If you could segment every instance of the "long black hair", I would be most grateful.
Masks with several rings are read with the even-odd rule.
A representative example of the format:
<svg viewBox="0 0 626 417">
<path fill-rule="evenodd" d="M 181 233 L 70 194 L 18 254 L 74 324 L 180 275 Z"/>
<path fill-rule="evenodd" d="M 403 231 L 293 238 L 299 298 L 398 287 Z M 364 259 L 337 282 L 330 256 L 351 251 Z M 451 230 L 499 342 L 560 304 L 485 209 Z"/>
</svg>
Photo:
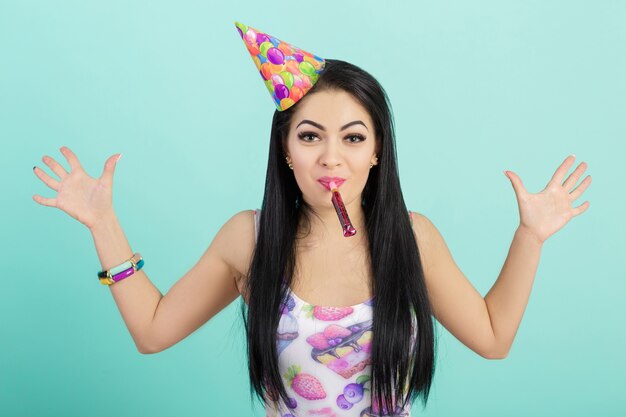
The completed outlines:
<svg viewBox="0 0 626 417">
<path fill-rule="evenodd" d="M 328 90 L 342 90 L 352 95 L 370 114 L 379 143 L 378 164 L 372 168 L 362 194 L 362 202 L 373 276 L 372 288 L 374 293 L 371 389 L 370 394 L 380 410 L 390 410 L 389 415 L 395 416 L 401 407 L 421 396 L 425 408 L 434 374 L 436 345 L 433 319 L 418 248 L 400 186 L 397 164 L 393 116 L 387 94 L 375 78 L 357 66 L 340 60 L 328 60 L 318 80 L 307 94 Z M 255 397 L 265 403 L 270 400 L 277 410 L 279 397 L 288 405 L 290 401 L 279 372 L 276 338 L 283 304 L 288 296 L 296 261 L 295 241 L 299 223 L 308 224 L 312 211 L 303 198 L 294 176 L 284 159 L 286 152 L 285 143 L 296 104 L 285 111 L 274 111 L 265 186 L 256 245 L 243 291 L 248 295 L 248 304 L 241 302 L 241 312 L 246 333 L 251 400 Z"/>
</svg>

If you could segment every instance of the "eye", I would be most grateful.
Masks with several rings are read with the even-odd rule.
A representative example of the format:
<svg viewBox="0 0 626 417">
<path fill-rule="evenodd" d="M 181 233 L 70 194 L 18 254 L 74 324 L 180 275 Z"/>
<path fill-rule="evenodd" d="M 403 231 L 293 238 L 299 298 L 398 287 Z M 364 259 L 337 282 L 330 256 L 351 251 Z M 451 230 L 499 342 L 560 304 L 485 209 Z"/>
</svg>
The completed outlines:
<svg viewBox="0 0 626 417">
<path fill-rule="evenodd" d="M 314 138 L 318 136 L 314 133 L 310 132 L 301 132 L 299 133 L 298 134 L 298 138 L 304 141 L 305 142 L 312 142 L 312 140 L 307 140 L 306 138 L 312 137 Z"/>
<path fill-rule="evenodd" d="M 359 134 L 355 134 L 350 136 L 346 139 L 348 139 L 350 143 L 356 143 L 363 142 L 365 139 L 365 137 Z M 349 139 L 358 139 L 354 141 Z"/>
</svg>

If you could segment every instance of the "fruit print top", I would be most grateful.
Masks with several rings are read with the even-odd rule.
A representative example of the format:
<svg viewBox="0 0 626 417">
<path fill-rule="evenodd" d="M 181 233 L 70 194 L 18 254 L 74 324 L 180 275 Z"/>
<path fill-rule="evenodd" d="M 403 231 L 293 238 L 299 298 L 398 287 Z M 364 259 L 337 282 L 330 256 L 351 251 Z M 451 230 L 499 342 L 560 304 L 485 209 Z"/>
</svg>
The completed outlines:
<svg viewBox="0 0 626 417">
<path fill-rule="evenodd" d="M 277 330 L 277 348 L 280 373 L 291 403 L 290 408 L 281 400 L 277 411 L 270 402 L 265 407 L 266 417 L 381 417 L 392 414 L 378 411 L 375 403 L 373 410 L 370 398 L 371 354 L 373 315 L 373 297 L 363 303 L 344 307 L 314 306 L 301 299 L 290 289 Z M 410 404 L 403 410 L 396 408 L 396 416 L 410 417 Z M 255 240 L 258 235 L 259 208 L 255 212 Z"/>
</svg>

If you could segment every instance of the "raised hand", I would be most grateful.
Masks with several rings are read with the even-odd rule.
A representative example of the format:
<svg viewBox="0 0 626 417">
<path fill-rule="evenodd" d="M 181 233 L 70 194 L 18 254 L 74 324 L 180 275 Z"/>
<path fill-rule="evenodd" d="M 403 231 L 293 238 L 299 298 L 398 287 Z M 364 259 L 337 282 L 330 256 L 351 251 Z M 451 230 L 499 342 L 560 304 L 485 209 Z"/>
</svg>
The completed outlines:
<svg viewBox="0 0 626 417">
<path fill-rule="evenodd" d="M 581 162 L 571 175 L 563 182 L 565 176 L 575 161 L 575 156 L 569 155 L 558 168 L 544 190 L 536 194 L 528 193 L 524 187 L 521 178 L 511 171 L 505 171 L 505 175 L 509 178 L 515 191 L 519 208 L 520 220 L 520 227 L 533 234 L 542 243 L 550 236 L 559 230 L 572 218 L 586 211 L 589 206 L 589 200 L 576 207 L 572 207 L 573 202 L 581 196 L 591 182 L 591 176 L 587 176 L 578 186 L 574 187 L 588 166 L 585 162 Z"/>
<path fill-rule="evenodd" d="M 40 168 L 35 167 L 34 172 L 48 187 L 57 192 L 56 198 L 45 198 L 37 194 L 33 195 L 33 200 L 41 205 L 58 208 L 83 224 L 90 229 L 100 221 L 115 213 L 112 206 L 112 183 L 115 166 L 121 154 L 114 154 L 106 160 L 103 173 L 98 179 L 91 178 L 84 170 L 75 154 L 68 147 L 61 147 L 60 150 L 69 163 L 70 167 L 69 173 L 57 162 L 49 156 L 44 156 L 42 160 L 61 180 L 53 178 Z"/>
</svg>

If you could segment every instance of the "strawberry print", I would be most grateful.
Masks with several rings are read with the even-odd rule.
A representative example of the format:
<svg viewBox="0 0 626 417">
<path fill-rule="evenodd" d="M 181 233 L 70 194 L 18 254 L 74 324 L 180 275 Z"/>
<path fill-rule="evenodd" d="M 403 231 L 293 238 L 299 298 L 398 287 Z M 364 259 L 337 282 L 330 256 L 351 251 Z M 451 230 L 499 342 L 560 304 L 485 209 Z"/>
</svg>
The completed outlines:
<svg viewBox="0 0 626 417">
<path fill-rule="evenodd" d="M 307 338 L 306 340 L 310 345 L 319 350 L 323 350 L 327 349 L 330 345 L 329 345 L 327 337 L 322 333 L 315 333 Z"/>
<path fill-rule="evenodd" d="M 352 334 L 352 332 L 344 327 L 339 325 L 334 324 L 326 327 L 323 332 L 324 336 L 328 339 L 343 338 Z"/>
<path fill-rule="evenodd" d="M 324 399 L 327 395 L 320 381 L 314 376 L 310 374 L 301 372 L 301 367 L 294 365 L 288 368 L 288 372 L 284 376 L 288 383 L 294 391 L 295 393 L 308 400 L 313 400 Z"/>
<path fill-rule="evenodd" d="M 354 311 L 352 307 L 337 307 L 321 306 L 305 305 L 302 310 L 308 318 L 315 318 L 319 320 L 326 321 L 334 321 L 339 320 L 350 315 Z"/>
</svg>

